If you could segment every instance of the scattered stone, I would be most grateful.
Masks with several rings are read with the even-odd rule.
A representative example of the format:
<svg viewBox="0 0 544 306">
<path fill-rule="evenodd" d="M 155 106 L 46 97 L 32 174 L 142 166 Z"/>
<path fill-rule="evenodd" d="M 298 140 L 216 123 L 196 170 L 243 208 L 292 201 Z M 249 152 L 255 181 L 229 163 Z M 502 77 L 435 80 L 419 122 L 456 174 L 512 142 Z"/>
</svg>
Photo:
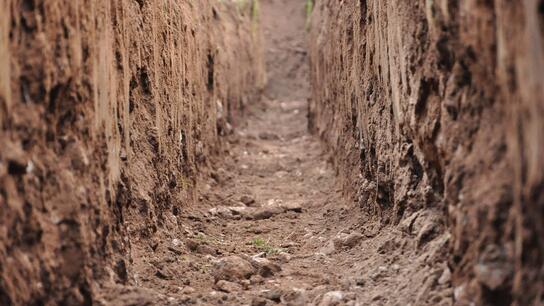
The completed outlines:
<svg viewBox="0 0 544 306">
<path fill-rule="evenodd" d="M 319 306 L 331 306 L 340 305 L 344 298 L 344 293 L 341 291 L 332 291 L 323 295 L 323 297 L 320 303 L 319 302 Z"/>
<path fill-rule="evenodd" d="M 251 257 L 250 261 L 254 268 L 257 269 L 259 275 L 266 278 L 271 276 L 275 274 L 276 273 L 281 271 L 281 267 L 275 263 L 265 258 L 257 257 Z"/>
<path fill-rule="evenodd" d="M 167 273 L 166 272 L 161 270 L 157 270 L 155 274 L 155 276 L 159 278 L 164 280 L 168 280 L 171 279 L 171 276 Z"/>
<path fill-rule="evenodd" d="M 186 294 L 189 295 L 197 291 L 193 288 L 189 286 L 187 286 L 183 288 L 182 287 L 181 292 L 182 294 Z"/>
<path fill-rule="evenodd" d="M 233 281 L 237 281 L 250 278 L 254 274 L 256 273 L 256 270 L 251 263 L 244 259 L 238 256 L 228 256 L 216 261 L 213 266 L 214 270 L 212 273 L 216 281 L 222 280 Z"/>
<path fill-rule="evenodd" d="M 213 216 L 224 218 L 231 218 L 233 217 L 232 212 L 228 207 L 220 206 L 219 207 L 215 207 L 209 210 L 209 214 Z"/>
<path fill-rule="evenodd" d="M 282 205 L 282 206 L 285 210 L 286 211 L 292 211 L 298 213 L 302 213 L 303 210 L 302 207 L 301 203 L 297 202 L 291 202 L 287 203 Z"/>
<path fill-rule="evenodd" d="M 489 289 L 494 290 L 502 286 L 508 279 L 512 279 L 514 268 L 509 261 L 504 248 L 495 244 L 488 244 L 479 257 L 478 264 L 473 268 L 478 281 Z"/>
<path fill-rule="evenodd" d="M 466 294 L 466 290 L 465 289 L 466 285 L 465 284 L 461 284 L 461 285 L 454 288 L 454 298 L 456 301 L 460 301 L 467 297 L 464 295 Z"/>
<path fill-rule="evenodd" d="M 337 250 L 344 248 L 352 248 L 356 245 L 363 239 L 363 235 L 359 233 L 355 232 L 349 234 L 341 233 L 334 237 L 332 241 L 333 243 L 334 248 Z"/>
<path fill-rule="evenodd" d="M 276 173 L 274 175 L 279 178 L 282 178 L 288 175 L 288 172 L 286 171 L 281 170 L 281 171 L 274 172 Z"/>
<path fill-rule="evenodd" d="M 304 289 L 293 288 L 292 290 L 282 295 L 281 299 L 281 303 L 283 304 L 290 305 L 307 305 L 306 300 L 306 293 Z"/>
<path fill-rule="evenodd" d="M 250 276 L 250 283 L 254 285 L 261 284 L 264 282 L 264 278 L 258 274 L 257 274 Z"/>
<path fill-rule="evenodd" d="M 477 280 L 488 288 L 494 290 L 498 288 L 505 283 L 505 282 L 510 276 L 512 274 L 510 270 L 500 265 L 494 265 L 479 263 L 474 268 Z"/>
<path fill-rule="evenodd" d="M 179 248 L 171 246 L 167 247 L 167 249 L 177 255 L 181 255 L 183 254 L 182 250 L 179 249 Z"/>
<path fill-rule="evenodd" d="M 366 283 L 364 278 L 362 277 L 358 277 L 354 279 L 354 282 L 356 286 L 363 287 L 365 284 Z"/>
<path fill-rule="evenodd" d="M 217 254 L 216 249 L 208 245 L 204 244 L 199 244 L 201 245 L 198 245 L 195 251 L 200 254 L 207 255 L 213 255 Z"/>
<path fill-rule="evenodd" d="M 228 173 L 224 168 L 220 168 L 216 170 L 218 171 L 212 171 L 210 174 L 211 178 L 217 182 L 215 183 L 222 184 L 232 179 L 232 174 Z"/>
<path fill-rule="evenodd" d="M 329 255 L 333 254 L 336 250 L 335 243 L 334 245 L 333 241 L 328 241 L 326 245 L 321 248 L 318 253 L 318 254 Z"/>
<path fill-rule="evenodd" d="M 242 291 L 242 286 L 236 283 L 231 282 L 223 280 L 221 280 L 216 283 L 216 285 L 217 289 L 224 292 L 229 293 L 240 291 Z"/>
<path fill-rule="evenodd" d="M 268 206 L 268 205 L 264 207 L 262 207 L 257 209 L 252 213 L 251 218 L 255 220 L 263 220 L 268 219 L 275 215 L 280 214 L 284 212 L 283 208 L 279 206 L 272 205 Z"/>
<path fill-rule="evenodd" d="M 276 134 L 271 132 L 265 131 L 260 133 L 259 133 L 258 137 L 263 140 L 278 140 L 281 138 Z"/>
<path fill-rule="evenodd" d="M 250 287 L 251 283 L 251 281 L 247 279 L 243 279 L 245 280 L 241 280 L 239 283 L 246 289 Z"/>
<path fill-rule="evenodd" d="M 379 294 L 374 295 L 372 299 L 372 301 L 378 301 L 384 299 L 383 296 L 384 295 L 382 295 L 378 293 Z"/>
<path fill-rule="evenodd" d="M 346 247 L 351 248 L 355 246 L 357 244 L 363 239 L 363 235 L 359 233 L 355 232 L 353 232 L 348 235 L 343 242 L 343 245 Z"/>
<path fill-rule="evenodd" d="M 281 262 L 286 263 L 290 261 L 291 259 L 291 255 L 289 253 L 285 252 L 279 252 L 281 253 L 277 254 L 277 257 Z"/>
<path fill-rule="evenodd" d="M 182 244 L 181 240 L 177 239 L 173 239 L 172 241 L 172 245 L 175 247 L 177 247 L 181 245 Z"/>
<path fill-rule="evenodd" d="M 267 300 L 265 298 L 259 297 L 255 297 L 252 299 L 251 306 L 265 306 L 269 304 Z"/>
<path fill-rule="evenodd" d="M 280 290 L 276 289 L 272 289 L 272 290 L 264 290 L 262 296 L 267 299 L 273 301 L 277 303 L 280 303 L 281 301 L 282 292 Z"/>
<path fill-rule="evenodd" d="M 438 233 L 438 224 L 429 220 L 430 221 L 424 224 L 424 225 L 419 232 L 416 239 L 417 243 L 417 246 L 420 247 L 434 238 Z"/>
<path fill-rule="evenodd" d="M 441 276 L 438 281 L 439 284 L 443 285 L 449 283 L 451 280 L 451 272 L 449 268 L 447 267 L 446 267 L 443 272 Z"/>
<path fill-rule="evenodd" d="M 372 273 L 368 276 L 374 281 L 375 281 L 384 276 L 385 276 L 386 272 L 387 272 L 387 268 L 383 266 L 380 266 Z"/>
<path fill-rule="evenodd" d="M 250 212 L 251 210 L 244 206 L 236 206 L 232 207 L 228 207 L 228 208 L 233 216 L 247 216 Z"/>
<path fill-rule="evenodd" d="M 243 195 L 240 199 L 241 202 L 246 205 L 250 206 L 256 202 L 254 197 L 250 195 Z"/>
</svg>

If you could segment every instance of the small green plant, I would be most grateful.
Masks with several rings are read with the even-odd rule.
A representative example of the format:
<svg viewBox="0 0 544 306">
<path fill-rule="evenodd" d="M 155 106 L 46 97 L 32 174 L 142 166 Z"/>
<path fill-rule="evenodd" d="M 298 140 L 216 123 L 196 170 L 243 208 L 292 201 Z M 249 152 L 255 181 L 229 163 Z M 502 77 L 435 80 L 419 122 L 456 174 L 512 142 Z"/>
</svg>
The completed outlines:
<svg viewBox="0 0 544 306">
<path fill-rule="evenodd" d="M 207 237 L 202 233 L 198 233 L 195 238 L 197 240 L 202 241 L 206 241 L 207 239 Z"/>
<path fill-rule="evenodd" d="M 313 6 L 314 6 L 313 0 L 307 0 L 306 3 L 306 30 L 309 30 L 310 26 L 311 16 L 313 10 Z"/>
<path fill-rule="evenodd" d="M 254 239 L 250 242 L 255 246 L 259 248 L 262 247 L 263 247 L 267 244 L 262 238 L 258 237 Z"/>
<path fill-rule="evenodd" d="M 284 249 L 275 247 L 271 245 L 266 241 L 263 239 L 259 237 L 257 237 L 251 241 L 252 246 L 253 245 L 259 250 L 267 255 L 272 255 L 280 253 L 285 251 Z"/>
</svg>

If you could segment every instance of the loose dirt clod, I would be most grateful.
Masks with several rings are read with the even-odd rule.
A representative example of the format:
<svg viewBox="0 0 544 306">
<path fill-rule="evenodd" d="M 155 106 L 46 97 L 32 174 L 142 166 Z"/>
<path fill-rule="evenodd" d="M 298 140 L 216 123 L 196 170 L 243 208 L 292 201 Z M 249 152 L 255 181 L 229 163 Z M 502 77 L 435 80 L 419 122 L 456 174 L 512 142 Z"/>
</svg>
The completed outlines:
<svg viewBox="0 0 544 306">
<path fill-rule="evenodd" d="M 251 276 L 257 272 L 257 269 L 248 261 L 238 256 L 233 255 L 217 260 L 213 265 L 213 271 L 212 273 L 216 281 L 222 280 L 233 281 L 240 281 L 245 279 L 249 279 Z"/>
</svg>

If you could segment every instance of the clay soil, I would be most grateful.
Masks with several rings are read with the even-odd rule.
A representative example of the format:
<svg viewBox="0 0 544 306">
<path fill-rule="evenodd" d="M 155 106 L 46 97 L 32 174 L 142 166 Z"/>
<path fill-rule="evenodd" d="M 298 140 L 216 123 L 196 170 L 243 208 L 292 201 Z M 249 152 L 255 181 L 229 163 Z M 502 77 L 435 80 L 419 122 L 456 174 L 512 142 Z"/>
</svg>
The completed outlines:
<svg viewBox="0 0 544 306">
<path fill-rule="evenodd" d="M 163 304 L 180 305 L 404 305 L 451 305 L 453 292 L 450 286 L 450 273 L 444 261 L 448 235 L 434 235 L 433 213 L 422 211 L 400 226 L 387 228 L 379 222 L 362 216 L 357 203 L 344 200 L 331 163 L 333 158 L 317 136 L 309 134 L 307 119 L 307 58 L 304 45 L 305 1 L 269 1 L 262 3 L 263 26 L 267 47 L 267 63 L 270 81 L 262 103 L 251 103 L 244 120 L 226 140 L 222 154 L 215 158 L 210 176 L 201 179 L 197 204 L 180 213 L 178 221 L 185 235 L 167 234 L 160 240 L 138 241 L 132 251 L 134 279 L 135 286 L 107 287 L 99 301 L 110 305 L 146 305 Z M 274 28 L 281 23 L 281 31 Z"/>
</svg>

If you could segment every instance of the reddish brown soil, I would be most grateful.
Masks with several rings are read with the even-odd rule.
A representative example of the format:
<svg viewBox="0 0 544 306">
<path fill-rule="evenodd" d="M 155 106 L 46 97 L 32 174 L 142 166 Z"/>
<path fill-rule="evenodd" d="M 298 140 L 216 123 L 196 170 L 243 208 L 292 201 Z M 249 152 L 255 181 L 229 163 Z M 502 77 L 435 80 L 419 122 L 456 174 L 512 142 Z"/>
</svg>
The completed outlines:
<svg viewBox="0 0 544 306">
<path fill-rule="evenodd" d="M 544 92 L 543 1 L 347 1 L 323 0 L 316 2 L 311 24 L 310 45 L 312 96 L 310 115 L 312 130 L 323 138 L 335 155 L 335 164 L 347 196 L 353 197 L 370 219 L 397 226 L 420 210 L 433 210 L 440 218 L 437 232 L 451 232 L 448 261 L 452 270 L 456 305 L 539 305 L 544 303 L 544 245 L 542 220 L 544 216 L 544 136 Z"/>
<path fill-rule="evenodd" d="M 240 7 L 230 2 L 188 1 L 112 1 L 8 0 L 0 3 L 0 305 L 90 305 L 102 287 L 112 284 L 132 285 L 132 255 L 140 243 L 160 239 L 162 232 L 179 231 L 174 217 L 195 201 L 197 174 L 204 172 L 210 156 L 220 148 L 219 134 L 227 134 L 240 116 L 244 104 L 253 99 L 264 85 L 260 38 L 250 6 Z"/>
<path fill-rule="evenodd" d="M 306 11 L 307 0 L 167 1 L 153 0 L 119 1 L 3 0 L 0 7 L 0 306 L 9 305 L 350 305 L 541 305 L 543 300 L 544 216 L 543 112 L 543 5 L 536 0 L 518 1 L 316 1 L 311 20 Z"/>
</svg>

